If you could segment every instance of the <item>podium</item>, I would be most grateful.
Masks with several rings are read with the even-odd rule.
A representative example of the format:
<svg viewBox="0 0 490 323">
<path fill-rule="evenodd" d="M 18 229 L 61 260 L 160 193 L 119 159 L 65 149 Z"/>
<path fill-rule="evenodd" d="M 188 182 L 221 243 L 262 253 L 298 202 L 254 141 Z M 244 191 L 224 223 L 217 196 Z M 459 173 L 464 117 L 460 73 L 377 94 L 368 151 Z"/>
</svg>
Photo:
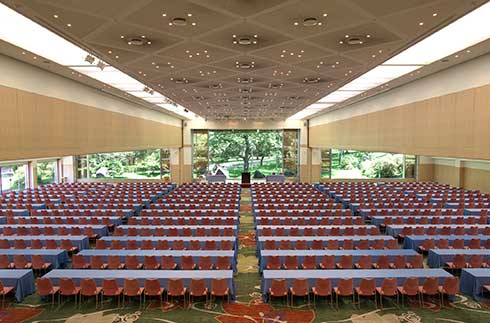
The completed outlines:
<svg viewBox="0 0 490 323">
<path fill-rule="evenodd" d="M 251 176 L 250 172 L 242 172 L 241 177 L 241 187 L 244 188 L 249 188 L 251 185 Z"/>
</svg>

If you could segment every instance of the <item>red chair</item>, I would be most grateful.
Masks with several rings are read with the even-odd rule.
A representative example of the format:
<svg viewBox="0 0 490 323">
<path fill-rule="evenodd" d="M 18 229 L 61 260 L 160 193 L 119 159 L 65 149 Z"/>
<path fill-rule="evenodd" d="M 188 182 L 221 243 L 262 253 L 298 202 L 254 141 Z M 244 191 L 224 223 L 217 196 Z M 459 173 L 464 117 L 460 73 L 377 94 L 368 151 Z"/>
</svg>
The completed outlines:
<svg viewBox="0 0 490 323">
<path fill-rule="evenodd" d="M 399 302 L 399 296 L 397 286 L 397 282 L 395 278 L 385 278 L 382 283 L 381 287 L 377 287 L 376 290 L 379 295 L 381 309 L 383 309 L 383 297 L 392 297 L 396 296 L 397 300 L 397 305 Z"/>
<path fill-rule="evenodd" d="M 393 240 L 395 239 L 391 240 L 387 240 L 386 244 L 385 249 L 398 249 L 398 244 L 397 240 Z"/>
<path fill-rule="evenodd" d="M 373 268 L 378 269 L 389 269 L 390 267 L 390 259 L 388 255 L 381 255 L 379 256 L 378 256 L 377 260 L 374 264 L 373 262 Z"/>
<path fill-rule="evenodd" d="M 143 296 L 143 303 L 145 306 L 146 302 L 146 297 L 159 297 L 160 301 L 160 307 L 164 306 L 163 305 L 163 298 L 164 288 L 160 286 L 160 281 L 157 279 L 145 279 L 145 282 Z"/>
<path fill-rule="evenodd" d="M 352 269 L 353 265 L 353 256 L 351 255 L 341 255 L 340 262 L 335 264 L 338 269 Z"/>
<path fill-rule="evenodd" d="M 355 298 L 353 290 L 353 282 L 352 278 L 343 278 L 339 280 L 338 285 L 338 286 L 333 288 L 336 298 L 336 306 L 337 310 L 339 308 L 338 303 L 339 305 L 339 296 L 343 297 L 348 296 L 352 296 L 352 303 L 355 304 Z"/>
<path fill-rule="evenodd" d="M 363 278 L 360 283 L 360 286 L 355 288 L 355 290 L 358 296 L 358 305 L 360 309 L 360 300 L 361 296 L 366 297 L 374 297 L 375 305 L 377 309 L 376 290 L 375 280 L 371 278 Z"/>
<path fill-rule="evenodd" d="M 55 295 L 59 292 L 60 288 L 58 287 L 54 287 L 51 282 L 49 278 L 40 278 L 40 277 L 36 279 L 37 294 L 42 297 L 47 297 L 51 296 L 51 300 L 52 306 L 54 303 Z"/>
<path fill-rule="evenodd" d="M 213 269 L 213 265 L 212 258 L 209 256 L 201 256 L 200 258 L 199 256 L 198 266 L 199 270 L 211 270 Z"/>
<path fill-rule="evenodd" d="M 298 269 L 298 260 L 297 256 L 293 255 L 287 255 L 285 258 L 284 269 L 289 270 Z"/>
<path fill-rule="evenodd" d="M 228 287 L 227 281 L 224 279 L 213 279 L 211 285 L 211 293 L 210 291 L 211 296 L 211 300 L 213 303 L 213 299 L 217 297 L 227 297 L 227 302 L 231 301 L 230 300 L 230 291 Z"/>
<path fill-rule="evenodd" d="M 286 304 L 288 304 L 289 303 L 288 298 L 288 290 L 286 284 L 286 280 L 284 279 L 273 279 L 271 283 L 271 285 L 269 289 L 269 297 L 272 302 L 272 298 L 276 298 L 278 297 L 282 298 L 286 297 Z"/>
<path fill-rule="evenodd" d="M 168 303 L 168 300 L 169 297 L 175 298 L 173 297 L 184 297 L 184 308 L 186 307 L 185 300 L 186 289 L 183 285 L 183 283 L 181 279 L 168 279 L 167 300 Z"/>
<path fill-rule="evenodd" d="M 281 265 L 280 258 L 279 256 L 268 256 L 266 257 L 267 261 L 266 268 L 268 270 L 277 270 L 281 269 Z"/>
<path fill-rule="evenodd" d="M 403 285 L 398 287 L 398 291 L 402 296 L 402 304 L 404 304 L 404 297 L 407 296 L 415 296 L 419 298 L 419 303 L 420 307 L 422 307 L 421 300 L 419 292 L 418 278 L 414 277 L 410 277 L 405 280 L 405 281 Z"/>
<path fill-rule="evenodd" d="M 456 295 L 459 291 L 459 279 L 456 277 L 446 277 L 444 281 L 443 285 L 439 287 L 440 298 L 441 304 L 441 309 L 443 306 L 443 299 L 444 295 L 452 296 Z"/>
<path fill-rule="evenodd" d="M 291 306 L 294 306 L 294 296 L 296 296 L 307 297 L 308 303 L 309 306 L 310 302 L 310 295 L 308 283 L 307 279 L 294 279 L 293 281 L 293 285 L 290 289 L 291 299 Z"/>
<path fill-rule="evenodd" d="M 415 255 L 410 257 L 410 261 L 406 264 L 406 267 L 410 269 L 419 268 L 424 268 L 423 263 L 423 255 Z"/>
<path fill-rule="evenodd" d="M 104 240 L 96 240 L 96 245 L 95 249 L 100 250 L 108 249 L 107 248 L 106 241 Z"/>
<path fill-rule="evenodd" d="M 90 263 L 88 263 L 85 261 L 85 257 L 82 255 L 73 255 L 72 258 L 72 268 L 75 269 L 86 269 L 90 268 Z"/>
<path fill-rule="evenodd" d="M 189 302 L 191 303 L 194 298 L 197 297 L 205 297 L 206 305 L 207 303 L 208 289 L 207 289 L 205 281 L 202 279 L 191 279 L 190 285 L 189 288 Z"/>
<path fill-rule="evenodd" d="M 405 255 L 395 255 L 394 258 L 394 262 L 392 263 L 390 263 L 390 268 L 395 269 L 402 269 L 406 268 L 407 259 Z"/>
<path fill-rule="evenodd" d="M 469 243 L 467 249 L 481 249 L 481 243 L 480 239 L 476 238 L 472 238 Z"/>
<path fill-rule="evenodd" d="M 80 293 L 80 306 L 82 303 L 83 297 L 95 297 L 96 306 L 95 307 L 97 310 L 98 306 L 98 298 L 102 291 L 102 287 L 97 287 L 96 284 L 95 280 L 92 278 L 86 278 L 81 280 Z"/>
<path fill-rule="evenodd" d="M 216 269 L 219 270 L 229 270 L 231 267 L 229 258 L 226 256 L 218 256 L 216 262 Z"/>
<path fill-rule="evenodd" d="M 441 296 L 439 292 L 439 278 L 435 277 L 426 277 L 422 286 L 419 286 L 419 294 L 421 298 L 421 302 L 423 305 L 424 301 L 424 295 L 432 296 L 436 296 L 437 295 Z M 441 302 L 443 300 L 439 299 L 440 303 Z"/>
<path fill-rule="evenodd" d="M 78 247 L 72 245 L 72 244 L 71 240 L 65 239 L 61 239 L 61 249 L 65 249 L 69 254 L 72 254 L 78 252 Z"/>
<path fill-rule="evenodd" d="M 316 257 L 317 256 L 311 255 L 306 255 L 304 258 L 303 262 L 300 266 L 304 269 L 310 269 L 312 270 L 317 268 Z"/>
<path fill-rule="evenodd" d="M 111 270 L 115 270 L 124 269 L 125 266 L 124 263 L 121 263 L 120 256 L 116 255 L 109 255 L 108 257 L 108 261 L 107 268 Z"/>
<path fill-rule="evenodd" d="M 347 240 L 343 240 L 342 248 L 340 249 L 347 250 L 353 250 L 354 248 L 354 241 L 351 239 L 345 239 Z"/>
<path fill-rule="evenodd" d="M 144 261 L 143 266 L 145 270 L 155 270 L 160 269 L 161 265 L 158 262 L 155 256 L 150 256 L 146 255 L 145 257 L 144 255 Z"/>
<path fill-rule="evenodd" d="M 94 255 L 90 256 L 90 268 L 93 269 L 101 270 L 102 269 L 107 269 L 108 265 L 107 264 L 103 262 L 102 256 L 98 255 Z"/>
<path fill-rule="evenodd" d="M 421 244 L 418 248 L 422 253 L 426 253 L 430 250 L 435 248 L 435 240 L 431 238 L 430 238 L 423 240 L 422 246 Z"/>
<path fill-rule="evenodd" d="M 133 255 L 127 255 L 125 258 L 125 265 L 127 269 L 133 270 L 137 270 L 143 268 L 143 264 L 139 262 L 137 256 Z"/>
<path fill-rule="evenodd" d="M 130 279 L 126 278 L 124 281 L 124 286 L 122 296 L 123 294 L 123 307 L 125 302 L 125 297 L 138 297 L 140 302 L 140 308 L 141 306 L 142 300 L 142 296 L 144 289 L 143 287 L 139 287 L 139 282 L 135 279 Z"/>
<path fill-rule="evenodd" d="M 370 255 L 361 255 L 359 259 L 359 262 L 354 264 L 354 267 L 357 269 L 371 269 L 372 267 L 372 256 Z"/>
<path fill-rule="evenodd" d="M 7 269 L 14 268 L 14 264 L 10 262 L 8 255 L 3 254 L 1 255 L 0 256 L 0 269 Z"/>
<path fill-rule="evenodd" d="M 320 279 L 316 279 L 315 286 L 312 287 L 312 291 L 314 298 L 314 305 L 316 302 L 316 298 L 319 297 L 329 297 L 330 295 L 330 305 L 334 304 L 333 303 L 333 297 L 330 279 L 327 278 L 323 279 L 318 278 Z"/>
<path fill-rule="evenodd" d="M 144 250 L 154 250 L 155 248 L 154 249 L 153 241 L 151 240 L 143 240 L 141 244 L 141 248 L 139 249 Z"/>
<path fill-rule="evenodd" d="M 162 256 L 161 259 L 161 268 L 165 270 L 174 270 L 177 268 L 177 264 L 174 260 L 174 257 L 171 255 L 167 255 L 169 256 Z"/>
<path fill-rule="evenodd" d="M 111 297 L 117 297 L 118 305 L 119 308 L 120 304 L 120 297 L 123 291 L 123 288 L 118 286 L 116 280 L 114 279 L 105 279 L 103 280 L 102 289 L 102 300 L 101 304 L 103 305 L 103 300 L 104 296 Z"/>
<path fill-rule="evenodd" d="M 75 303 L 77 303 L 77 296 L 79 295 L 80 291 L 80 287 L 75 286 L 75 285 L 72 279 L 68 278 L 60 278 L 59 281 L 60 285 L 59 286 L 60 288 L 58 296 L 58 303 L 60 306 L 61 302 L 61 296 L 74 296 L 75 298 Z"/>
<path fill-rule="evenodd" d="M 184 255 L 181 258 L 181 269 L 184 270 L 193 270 L 196 268 L 196 264 L 195 264 L 192 256 L 188 256 Z"/>
<path fill-rule="evenodd" d="M 32 267 L 32 263 L 27 261 L 27 259 L 25 255 L 23 254 L 16 254 L 18 255 L 14 255 L 14 265 L 15 269 L 31 269 Z"/>
</svg>

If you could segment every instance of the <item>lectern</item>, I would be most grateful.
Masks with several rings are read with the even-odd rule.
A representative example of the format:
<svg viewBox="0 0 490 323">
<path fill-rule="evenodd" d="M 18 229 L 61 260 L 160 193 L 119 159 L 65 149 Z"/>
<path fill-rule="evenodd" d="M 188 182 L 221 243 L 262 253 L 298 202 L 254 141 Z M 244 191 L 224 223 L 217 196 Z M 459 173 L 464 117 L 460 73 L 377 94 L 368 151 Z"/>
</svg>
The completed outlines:
<svg viewBox="0 0 490 323">
<path fill-rule="evenodd" d="M 250 172 L 242 172 L 241 181 L 241 187 L 250 187 L 250 185 L 251 177 Z"/>
</svg>

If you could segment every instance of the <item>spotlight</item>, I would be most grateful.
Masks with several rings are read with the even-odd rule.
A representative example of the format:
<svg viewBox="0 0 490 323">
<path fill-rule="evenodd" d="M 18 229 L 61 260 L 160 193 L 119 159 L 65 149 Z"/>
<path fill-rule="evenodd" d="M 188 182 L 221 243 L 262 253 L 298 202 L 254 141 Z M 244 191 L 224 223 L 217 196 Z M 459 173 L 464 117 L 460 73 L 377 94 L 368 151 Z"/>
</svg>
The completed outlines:
<svg viewBox="0 0 490 323">
<path fill-rule="evenodd" d="M 95 57 L 91 56 L 92 55 L 88 55 L 85 57 L 85 61 L 91 64 L 93 64 L 95 61 Z"/>
</svg>

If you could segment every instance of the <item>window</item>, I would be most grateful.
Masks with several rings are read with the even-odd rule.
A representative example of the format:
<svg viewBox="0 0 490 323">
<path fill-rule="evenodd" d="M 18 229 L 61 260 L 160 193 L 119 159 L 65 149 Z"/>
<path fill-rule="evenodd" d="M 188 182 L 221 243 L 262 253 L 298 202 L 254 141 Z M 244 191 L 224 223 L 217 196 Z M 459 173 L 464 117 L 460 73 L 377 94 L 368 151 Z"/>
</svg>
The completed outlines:
<svg viewBox="0 0 490 323">
<path fill-rule="evenodd" d="M 0 166 L 0 192 L 5 192 L 15 190 L 25 190 L 26 186 L 27 179 L 26 178 L 27 171 L 26 170 L 27 164 L 7 164 Z"/>
<path fill-rule="evenodd" d="M 77 162 L 78 168 L 77 172 L 79 176 L 84 176 L 78 178 L 98 178 L 121 179 L 160 179 L 164 175 L 169 176 L 170 171 L 169 158 L 170 158 L 168 150 L 152 149 L 154 150 L 144 150 L 125 152 L 105 153 L 93 154 L 85 156 L 77 156 Z"/>
<path fill-rule="evenodd" d="M 204 180 L 208 170 L 208 131 L 197 130 L 193 130 L 192 135 L 192 173 L 193 179 L 199 179 Z"/>
<path fill-rule="evenodd" d="M 56 182 L 57 178 L 56 172 L 57 170 L 57 161 L 55 160 L 40 160 L 36 162 L 37 166 L 37 184 L 39 185 L 43 185 L 52 183 Z"/>
<path fill-rule="evenodd" d="M 321 152 L 321 179 L 328 178 L 330 178 L 331 172 L 331 150 L 329 149 L 322 149 Z"/>
<path fill-rule="evenodd" d="M 320 153 L 322 154 L 321 167 L 321 178 L 346 179 L 364 179 L 387 178 L 414 178 L 416 174 L 416 156 L 412 155 L 395 154 L 384 152 L 368 152 L 340 149 L 325 149 Z"/>
</svg>

